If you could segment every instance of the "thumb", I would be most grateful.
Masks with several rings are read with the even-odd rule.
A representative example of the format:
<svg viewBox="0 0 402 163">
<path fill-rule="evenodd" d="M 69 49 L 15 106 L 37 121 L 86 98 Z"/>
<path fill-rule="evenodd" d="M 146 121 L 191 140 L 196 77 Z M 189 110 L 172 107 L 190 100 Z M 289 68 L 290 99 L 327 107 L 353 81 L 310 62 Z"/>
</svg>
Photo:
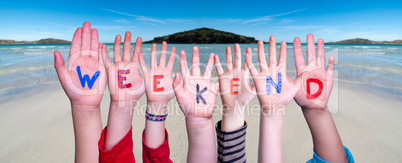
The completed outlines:
<svg viewBox="0 0 402 163">
<path fill-rule="evenodd" d="M 295 91 L 296 92 L 301 88 L 303 80 L 303 75 L 304 77 L 305 73 L 303 73 L 297 76 L 297 77 L 293 82 L 293 88 Z"/>
<path fill-rule="evenodd" d="M 58 51 L 54 51 L 54 66 L 58 75 L 58 77 L 62 85 L 64 85 L 65 81 L 65 71 L 66 69 L 64 59 L 60 52 Z"/>
<path fill-rule="evenodd" d="M 220 87 L 219 82 L 217 82 L 214 84 L 215 88 L 215 92 L 213 93 L 218 94 L 219 90 L 220 92 Z"/>
<path fill-rule="evenodd" d="M 176 96 L 179 96 L 184 93 L 183 83 L 181 78 L 178 72 L 177 74 L 176 72 L 175 77 L 173 83 L 172 83 Z"/>
</svg>

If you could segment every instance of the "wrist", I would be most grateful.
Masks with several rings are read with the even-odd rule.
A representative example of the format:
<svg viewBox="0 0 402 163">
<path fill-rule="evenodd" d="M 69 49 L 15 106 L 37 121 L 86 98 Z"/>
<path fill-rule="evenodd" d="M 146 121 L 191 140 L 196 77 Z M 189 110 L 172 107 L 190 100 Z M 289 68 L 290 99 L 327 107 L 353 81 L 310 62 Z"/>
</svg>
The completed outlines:
<svg viewBox="0 0 402 163">
<path fill-rule="evenodd" d="M 326 106 L 323 108 L 315 108 L 305 107 L 301 107 L 303 114 L 307 114 L 317 116 L 323 115 L 329 112 L 328 107 Z"/>
<path fill-rule="evenodd" d="M 302 110 L 303 114 L 306 119 L 320 119 L 330 117 L 332 117 L 330 112 L 329 112 L 327 108 L 323 109 L 310 109 L 302 108 Z"/>
<path fill-rule="evenodd" d="M 191 117 L 187 116 L 185 120 L 186 121 L 186 125 L 189 130 L 189 128 L 192 129 L 202 129 L 211 127 L 211 125 L 210 125 L 211 123 L 213 128 L 213 121 L 212 117 L 208 118 L 200 117 Z"/>
<path fill-rule="evenodd" d="M 224 105 L 223 110 L 221 128 L 222 131 L 231 132 L 229 131 L 234 131 L 240 129 L 244 126 L 244 107 L 239 106 L 235 107 L 225 107 Z"/>
<path fill-rule="evenodd" d="M 78 104 L 71 102 L 71 107 L 73 112 L 91 113 L 96 113 L 100 112 L 100 105 L 88 105 Z"/>
<path fill-rule="evenodd" d="M 127 112 L 131 110 L 133 110 L 137 103 L 137 101 L 133 101 L 129 103 L 130 102 L 121 101 L 117 101 L 119 102 L 112 101 L 110 104 L 110 109 L 112 110 L 116 110 L 120 112 Z"/>
<path fill-rule="evenodd" d="M 148 101 L 147 104 L 147 109 L 146 111 L 151 114 L 160 115 L 164 115 L 168 113 L 167 108 L 168 103 L 166 102 L 152 102 Z"/>
<path fill-rule="evenodd" d="M 277 115 L 284 114 L 284 113 L 286 106 L 286 105 L 279 103 L 278 104 L 276 100 L 269 99 L 268 102 L 260 102 L 261 110 L 262 111 L 261 113 L 272 115 L 274 114 Z"/>
</svg>

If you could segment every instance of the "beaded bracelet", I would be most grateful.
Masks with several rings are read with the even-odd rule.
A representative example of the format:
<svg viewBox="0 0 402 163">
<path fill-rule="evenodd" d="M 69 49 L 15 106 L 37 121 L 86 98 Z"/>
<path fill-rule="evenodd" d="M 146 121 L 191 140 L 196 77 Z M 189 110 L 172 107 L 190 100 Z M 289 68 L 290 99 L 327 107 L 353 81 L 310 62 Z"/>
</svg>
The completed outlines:
<svg viewBox="0 0 402 163">
<path fill-rule="evenodd" d="M 146 111 L 146 116 L 145 114 L 146 119 L 150 120 L 151 121 L 159 122 L 167 120 L 166 119 L 168 114 L 162 115 L 157 115 L 149 113 Z"/>
</svg>

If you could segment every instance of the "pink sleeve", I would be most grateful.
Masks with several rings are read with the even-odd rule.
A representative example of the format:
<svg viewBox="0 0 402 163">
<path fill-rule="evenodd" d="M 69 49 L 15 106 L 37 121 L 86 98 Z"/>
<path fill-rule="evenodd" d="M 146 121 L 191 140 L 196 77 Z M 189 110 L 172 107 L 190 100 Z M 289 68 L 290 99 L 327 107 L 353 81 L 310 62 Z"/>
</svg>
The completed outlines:
<svg viewBox="0 0 402 163">
<path fill-rule="evenodd" d="M 107 127 L 104 127 L 106 128 L 102 131 L 100 139 L 98 143 L 99 153 L 99 162 L 102 163 L 115 163 L 120 162 L 135 163 L 135 161 L 133 151 L 132 128 L 130 128 L 130 129 L 126 135 L 121 139 L 119 143 L 114 146 L 111 150 L 107 151 L 104 148 L 106 137 Z"/>
<path fill-rule="evenodd" d="M 172 162 L 169 158 L 170 154 L 170 150 L 168 142 L 168 134 L 166 128 L 165 131 L 166 139 L 164 143 L 162 144 L 157 148 L 152 148 L 147 146 L 144 142 L 144 131 L 142 135 L 143 149 L 143 162 L 146 163 L 172 163 Z"/>
</svg>

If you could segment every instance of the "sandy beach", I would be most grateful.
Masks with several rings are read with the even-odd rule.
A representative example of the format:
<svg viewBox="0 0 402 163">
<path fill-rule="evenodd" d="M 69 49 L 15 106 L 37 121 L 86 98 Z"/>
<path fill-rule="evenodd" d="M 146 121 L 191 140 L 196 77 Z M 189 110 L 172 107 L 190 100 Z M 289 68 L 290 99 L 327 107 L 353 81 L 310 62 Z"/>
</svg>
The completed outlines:
<svg viewBox="0 0 402 163">
<path fill-rule="evenodd" d="M 69 100 L 58 83 L 31 86 L 27 88 L 10 89 L 0 92 L 0 125 L 2 130 L 0 134 L 0 162 L 74 162 L 74 142 L 72 121 Z M 329 107 L 335 108 L 338 104 L 338 111 L 333 116 L 345 146 L 349 148 L 357 162 L 397 162 L 400 158 L 402 139 L 402 122 L 401 116 L 402 96 L 396 92 L 392 93 L 381 88 L 375 88 L 360 84 L 344 82 L 339 82 L 335 89 Z M 284 121 L 283 138 L 283 146 L 284 162 L 304 162 L 311 158 L 313 154 L 312 149 L 313 145 L 310 133 L 299 106 L 293 101 L 288 105 Z M 171 151 L 171 159 L 175 162 L 186 162 L 187 146 L 187 135 L 184 120 L 180 110 L 170 108 L 170 114 L 168 118 L 166 127 L 169 133 L 169 140 Z M 257 162 L 259 119 L 258 115 L 248 114 L 245 118 L 249 126 L 247 132 L 247 162 Z M 142 162 L 141 134 L 144 127 L 145 118 L 143 114 L 135 113 L 133 123 L 134 154 L 137 162 Z M 103 126 L 106 126 L 109 101 L 109 96 L 106 92 L 101 105 Z M 222 119 L 217 110 L 214 118 L 215 122 Z M 259 104 L 256 96 L 250 104 Z M 146 102 L 145 95 L 141 100 L 142 105 Z M 175 97 L 171 104 L 176 103 Z M 216 104 L 220 104 L 219 97 Z M 145 108 L 138 110 L 143 112 Z"/>
</svg>

